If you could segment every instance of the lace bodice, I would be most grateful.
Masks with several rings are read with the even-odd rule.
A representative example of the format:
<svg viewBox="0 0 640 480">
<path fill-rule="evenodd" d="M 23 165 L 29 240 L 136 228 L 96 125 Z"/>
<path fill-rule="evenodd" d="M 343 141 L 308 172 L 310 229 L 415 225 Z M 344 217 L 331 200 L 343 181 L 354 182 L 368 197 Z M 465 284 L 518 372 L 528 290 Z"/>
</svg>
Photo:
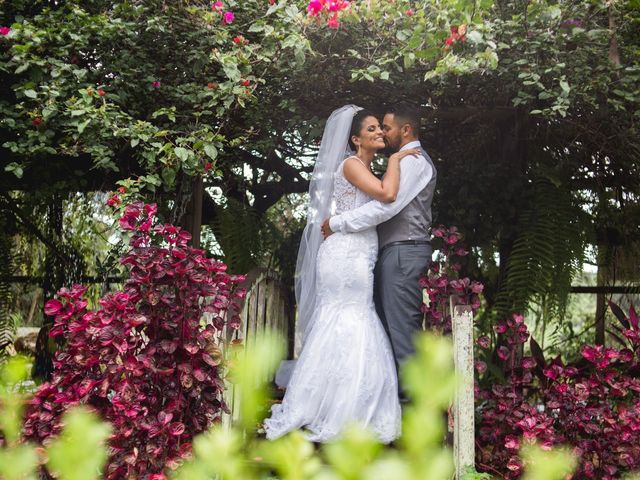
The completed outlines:
<svg viewBox="0 0 640 480">
<path fill-rule="evenodd" d="M 371 200 L 371 198 L 348 181 L 345 177 L 343 172 L 343 168 L 346 160 L 344 160 L 338 167 L 335 173 L 334 180 L 334 191 L 333 196 L 335 203 L 336 210 L 334 214 L 338 215 L 349 210 L 355 209 Z"/>
</svg>

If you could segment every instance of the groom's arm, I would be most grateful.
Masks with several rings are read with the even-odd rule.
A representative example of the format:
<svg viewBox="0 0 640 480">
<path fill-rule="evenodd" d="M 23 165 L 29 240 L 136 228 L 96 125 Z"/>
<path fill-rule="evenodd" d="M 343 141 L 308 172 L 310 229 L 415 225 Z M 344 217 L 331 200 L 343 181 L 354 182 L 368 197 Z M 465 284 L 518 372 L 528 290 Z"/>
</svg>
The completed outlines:
<svg viewBox="0 0 640 480">
<path fill-rule="evenodd" d="M 408 156 L 401 161 L 400 185 L 396 200 L 391 203 L 383 203 L 376 200 L 371 201 L 357 208 L 330 218 L 329 225 L 333 232 L 352 233 L 362 231 L 387 221 L 398 213 L 424 189 L 430 180 L 433 174 L 431 166 L 422 156 Z"/>
</svg>

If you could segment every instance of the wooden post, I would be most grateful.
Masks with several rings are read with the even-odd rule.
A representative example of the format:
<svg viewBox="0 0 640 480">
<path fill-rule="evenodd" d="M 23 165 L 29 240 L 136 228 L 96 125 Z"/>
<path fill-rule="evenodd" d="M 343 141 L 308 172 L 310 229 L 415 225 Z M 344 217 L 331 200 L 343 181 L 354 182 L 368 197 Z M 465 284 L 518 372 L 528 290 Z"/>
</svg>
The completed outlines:
<svg viewBox="0 0 640 480">
<path fill-rule="evenodd" d="M 454 363 L 456 374 L 458 378 L 458 384 L 454 401 L 454 458 L 456 474 L 455 478 L 459 480 L 463 478 L 465 469 L 470 466 L 475 467 L 474 396 L 474 371 L 473 348 L 473 314 L 470 305 L 454 305 L 454 295 L 450 299 L 450 309 L 452 317 L 452 324 L 454 347 Z"/>
<path fill-rule="evenodd" d="M 192 179 L 192 185 L 191 198 L 185 220 L 186 229 L 192 234 L 192 246 L 195 248 L 200 248 L 200 242 L 202 218 L 202 209 L 204 192 L 202 175 L 198 175 Z"/>
</svg>

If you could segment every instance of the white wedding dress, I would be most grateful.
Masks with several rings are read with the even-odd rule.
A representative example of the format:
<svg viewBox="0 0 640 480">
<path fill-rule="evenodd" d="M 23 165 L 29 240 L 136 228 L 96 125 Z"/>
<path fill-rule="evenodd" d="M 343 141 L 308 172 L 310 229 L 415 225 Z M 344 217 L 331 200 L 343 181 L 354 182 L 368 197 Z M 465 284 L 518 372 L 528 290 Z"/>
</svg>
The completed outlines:
<svg viewBox="0 0 640 480">
<path fill-rule="evenodd" d="M 378 240 L 375 227 L 359 233 L 345 234 L 335 233 L 322 243 L 318 251 L 316 275 L 317 289 L 317 301 L 305 342 L 291 377 L 282 403 L 272 406 L 272 416 L 264 421 L 267 439 L 275 439 L 295 429 L 304 428 L 308 439 L 315 442 L 326 442 L 336 438 L 349 423 L 358 423 L 369 428 L 381 442 L 388 443 L 400 436 L 401 412 L 398 396 L 397 377 L 391 346 L 375 309 L 373 301 L 373 272 L 378 250 Z M 344 160 L 335 172 L 333 196 L 337 214 L 356 208 L 372 199 L 348 182 L 343 174 Z"/>
</svg>

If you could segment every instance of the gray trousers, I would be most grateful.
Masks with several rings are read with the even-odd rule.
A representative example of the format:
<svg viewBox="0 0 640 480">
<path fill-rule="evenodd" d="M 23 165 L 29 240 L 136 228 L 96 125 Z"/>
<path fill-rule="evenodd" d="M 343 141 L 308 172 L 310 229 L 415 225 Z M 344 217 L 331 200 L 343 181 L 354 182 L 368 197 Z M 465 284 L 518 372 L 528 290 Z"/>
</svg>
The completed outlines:
<svg viewBox="0 0 640 480">
<path fill-rule="evenodd" d="M 406 360 L 415 353 L 414 337 L 417 332 L 422 331 L 423 325 L 423 315 L 421 311 L 422 299 L 422 290 L 419 284 L 419 279 L 428 269 L 431 259 L 432 249 L 430 245 L 393 245 L 383 250 L 378 259 L 374 273 L 374 299 L 377 312 L 389 337 L 398 371 Z M 400 401 L 405 404 L 408 399 L 399 379 Z"/>
</svg>

